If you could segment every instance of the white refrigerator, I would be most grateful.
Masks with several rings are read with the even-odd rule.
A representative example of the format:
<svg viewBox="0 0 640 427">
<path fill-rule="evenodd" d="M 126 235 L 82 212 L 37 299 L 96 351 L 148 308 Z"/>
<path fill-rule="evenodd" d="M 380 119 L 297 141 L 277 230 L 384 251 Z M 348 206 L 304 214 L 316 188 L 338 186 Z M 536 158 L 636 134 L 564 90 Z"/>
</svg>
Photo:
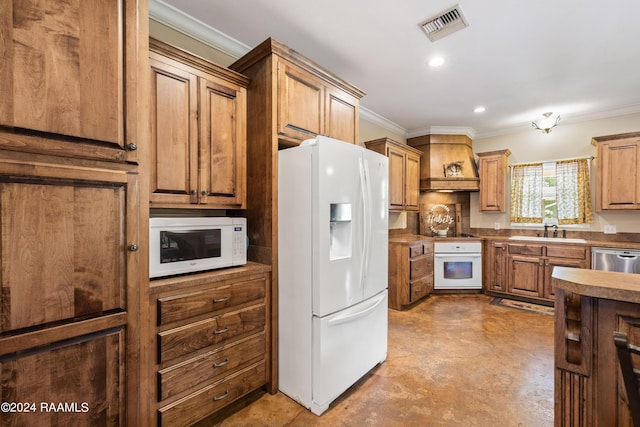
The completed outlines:
<svg viewBox="0 0 640 427">
<path fill-rule="evenodd" d="M 304 141 L 300 146 L 279 151 L 278 171 L 278 308 L 279 390 L 318 415 L 322 414 L 334 400 L 371 369 L 386 359 L 388 319 L 388 160 L 385 156 L 352 144 L 320 136 L 315 139 Z"/>
</svg>

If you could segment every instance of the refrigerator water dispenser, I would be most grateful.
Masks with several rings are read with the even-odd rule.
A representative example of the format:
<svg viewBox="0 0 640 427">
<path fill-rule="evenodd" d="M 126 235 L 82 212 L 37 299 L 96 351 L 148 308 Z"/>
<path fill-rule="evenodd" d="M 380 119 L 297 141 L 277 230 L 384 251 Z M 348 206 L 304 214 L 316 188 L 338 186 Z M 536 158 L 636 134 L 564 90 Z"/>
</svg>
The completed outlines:
<svg viewBox="0 0 640 427">
<path fill-rule="evenodd" d="M 330 260 L 336 260 L 352 257 L 352 228 L 351 203 L 330 203 L 330 245 L 329 249 L 330 255 Z"/>
</svg>

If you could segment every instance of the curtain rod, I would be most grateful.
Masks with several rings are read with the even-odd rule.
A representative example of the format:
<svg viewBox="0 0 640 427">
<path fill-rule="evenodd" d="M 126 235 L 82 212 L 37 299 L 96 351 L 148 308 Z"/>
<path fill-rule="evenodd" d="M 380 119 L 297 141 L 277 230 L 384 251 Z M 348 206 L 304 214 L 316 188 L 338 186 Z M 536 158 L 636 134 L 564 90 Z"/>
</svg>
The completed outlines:
<svg viewBox="0 0 640 427">
<path fill-rule="evenodd" d="M 510 168 L 516 166 L 527 164 L 538 163 L 548 163 L 564 161 L 571 160 L 580 160 L 585 159 L 592 160 L 596 157 L 594 156 L 586 156 L 582 157 L 570 158 L 563 159 L 559 159 L 543 161 L 538 161 L 524 162 L 512 164 L 508 164 Z"/>
</svg>

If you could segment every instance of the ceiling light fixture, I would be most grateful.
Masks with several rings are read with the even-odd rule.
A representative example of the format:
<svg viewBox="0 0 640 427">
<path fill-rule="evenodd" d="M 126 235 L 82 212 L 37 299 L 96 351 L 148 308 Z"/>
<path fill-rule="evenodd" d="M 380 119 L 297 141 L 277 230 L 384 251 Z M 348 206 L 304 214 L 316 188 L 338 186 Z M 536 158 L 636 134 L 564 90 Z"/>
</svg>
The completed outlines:
<svg viewBox="0 0 640 427">
<path fill-rule="evenodd" d="M 550 133 L 553 128 L 557 125 L 560 120 L 560 115 L 555 115 L 551 112 L 542 113 L 544 118 L 532 122 L 532 126 L 546 134 Z"/>
<path fill-rule="evenodd" d="M 428 63 L 429 66 L 434 67 L 438 67 L 444 64 L 444 62 L 445 62 L 443 57 L 435 57 L 431 59 L 430 59 Z"/>
<path fill-rule="evenodd" d="M 482 106 L 478 106 L 480 107 L 476 107 L 473 111 L 475 113 L 481 113 L 486 111 L 486 108 Z"/>
</svg>

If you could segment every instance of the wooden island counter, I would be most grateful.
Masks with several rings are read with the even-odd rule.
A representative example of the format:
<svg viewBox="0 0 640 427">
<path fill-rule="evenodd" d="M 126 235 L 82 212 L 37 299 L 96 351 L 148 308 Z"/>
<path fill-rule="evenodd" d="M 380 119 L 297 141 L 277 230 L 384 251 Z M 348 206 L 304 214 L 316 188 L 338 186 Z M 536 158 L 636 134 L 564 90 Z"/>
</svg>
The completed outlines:
<svg viewBox="0 0 640 427">
<path fill-rule="evenodd" d="M 613 331 L 621 331 L 628 335 L 630 343 L 640 345 L 640 275 L 561 267 L 555 267 L 552 275 L 555 293 L 555 426 L 633 426 L 627 402 L 627 398 L 619 368 L 613 337 Z M 640 360 L 634 360 L 635 367 L 640 367 Z"/>
</svg>

